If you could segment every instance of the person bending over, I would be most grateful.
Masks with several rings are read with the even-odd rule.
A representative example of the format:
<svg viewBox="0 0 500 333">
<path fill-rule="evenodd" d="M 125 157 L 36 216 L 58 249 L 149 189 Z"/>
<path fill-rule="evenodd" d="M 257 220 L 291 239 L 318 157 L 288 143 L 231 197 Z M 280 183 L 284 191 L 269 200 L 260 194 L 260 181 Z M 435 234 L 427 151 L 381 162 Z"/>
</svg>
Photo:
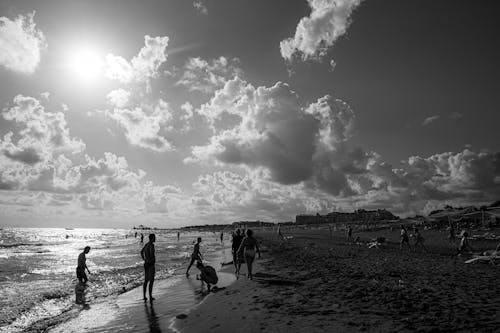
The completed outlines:
<svg viewBox="0 0 500 333">
<path fill-rule="evenodd" d="M 199 278 L 202 282 L 202 286 L 204 282 L 205 284 L 206 282 L 208 290 L 210 293 L 212 285 L 216 285 L 218 281 L 218 277 L 214 268 L 208 265 L 203 265 L 202 261 L 198 261 L 196 265 L 196 267 L 200 270 L 200 274 Z"/>
</svg>

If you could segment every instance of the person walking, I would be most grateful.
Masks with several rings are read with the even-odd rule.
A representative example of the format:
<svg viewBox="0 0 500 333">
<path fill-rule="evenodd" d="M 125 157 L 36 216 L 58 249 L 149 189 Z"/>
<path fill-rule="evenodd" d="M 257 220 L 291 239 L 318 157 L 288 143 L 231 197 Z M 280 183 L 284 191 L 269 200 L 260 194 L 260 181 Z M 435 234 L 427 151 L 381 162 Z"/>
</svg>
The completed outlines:
<svg viewBox="0 0 500 333">
<path fill-rule="evenodd" d="M 405 227 L 401 223 L 400 228 L 401 228 L 400 233 L 400 239 L 401 237 L 400 244 L 400 249 L 402 249 L 405 244 L 407 245 L 410 250 L 411 250 L 411 247 L 409 241 L 409 236 L 407 231 Z"/>
<path fill-rule="evenodd" d="M 247 269 L 248 271 L 247 276 L 251 281 L 253 278 L 253 273 L 252 271 L 256 253 L 257 252 L 260 259 L 261 255 L 260 250 L 258 245 L 258 241 L 253 237 L 253 231 L 249 228 L 246 233 L 247 236 L 243 239 L 241 244 L 238 250 L 238 253 L 242 253 L 244 257 L 245 261 L 247 265 Z"/>
<path fill-rule="evenodd" d="M 418 250 L 417 249 L 417 246 L 421 246 L 425 251 L 425 252 L 429 252 L 428 251 L 424 244 L 425 240 L 423 236 L 420 233 L 417 227 L 415 227 L 414 230 L 415 243 L 414 244 L 414 251 Z"/>
<path fill-rule="evenodd" d="M 83 252 L 79 254 L 78 259 L 76 271 L 77 279 L 78 279 L 80 283 L 86 283 L 88 280 L 85 270 L 85 268 L 90 275 L 90 272 L 86 264 L 86 254 L 88 254 L 91 248 L 88 246 L 86 246 L 83 251 Z"/>
<path fill-rule="evenodd" d="M 145 279 L 143 285 L 143 299 L 147 300 L 146 294 L 146 290 L 149 283 L 149 295 L 150 301 L 154 300 L 152 293 L 154 283 L 155 273 L 155 250 L 154 243 L 156 239 L 154 234 L 149 234 L 149 242 L 145 244 L 141 251 L 141 256 L 144 261 Z"/>
<path fill-rule="evenodd" d="M 186 272 L 186 276 L 189 276 L 189 271 L 191 267 L 194 263 L 195 261 L 199 261 L 202 262 L 203 258 L 203 257 L 200 251 L 200 243 L 202 242 L 202 238 L 198 236 L 197 241 L 197 242 L 194 246 L 193 252 L 191 256 L 191 260 Z"/>
<path fill-rule="evenodd" d="M 244 259 L 242 255 L 240 255 L 238 251 L 244 237 L 243 236 L 240 229 L 237 229 L 235 235 L 233 236 L 232 243 L 232 247 L 233 263 L 235 267 L 235 273 L 238 277 L 240 271 L 241 265 Z"/>
</svg>

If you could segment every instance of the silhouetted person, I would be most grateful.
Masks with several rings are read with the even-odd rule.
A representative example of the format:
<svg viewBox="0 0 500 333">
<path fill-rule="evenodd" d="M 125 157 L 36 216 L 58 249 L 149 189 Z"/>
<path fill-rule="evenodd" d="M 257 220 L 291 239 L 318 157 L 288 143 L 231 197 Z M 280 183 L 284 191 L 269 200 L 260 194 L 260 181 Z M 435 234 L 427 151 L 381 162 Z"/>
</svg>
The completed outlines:
<svg viewBox="0 0 500 333">
<path fill-rule="evenodd" d="M 243 261 L 243 256 L 242 254 L 238 252 L 239 248 L 244 237 L 243 236 L 240 229 L 237 229 L 235 234 L 232 240 L 232 249 L 233 261 L 235 268 L 235 274 L 239 275 L 240 270 L 242 261 Z"/>
<path fill-rule="evenodd" d="M 186 276 L 189 276 L 189 271 L 191 267 L 194 263 L 196 261 L 200 261 L 200 263 L 203 259 L 200 250 L 200 244 L 202 240 L 201 237 L 199 237 L 197 238 L 197 242 L 194 246 L 193 252 L 191 256 L 191 260 L 186 272 Z"/>
<path fill-rule="evenodd" d="M 461 254 L 466 250 L 471 252 L 472 250 L 472 248 L 471 248 L 468 236 L 468 232 L 464 229 L 461 233 L 461 237 L 460 246 L 458 250 L 459 254 Z"/>
<path fill-rule="evenodd" d="M 414 242 L 414 249 L 416 252 L 417 246 L 421 246 L 425 251 L 425 252 L 429 252 L 428 251 L 424 244 L 425 240 L 423 236 L 422 236 L 417 228 L 416 226 L 414 229 L 415 244 Z"/>
<path fill-rule="evenodd" d="M 220 235 L 220 240 L 222 244 L 223 242 L 223 232 L 221 232 Z"/>
<path fill-rule="evenodd" d="M 409 241 L 409 236 L 407 231 L 405 227 L 401 224 L 400 227 L 401 227 L 400 234 L 400 239 L 401 237 L 400 244 L 400 249 L 402 249 L 405 244 L 407 245 L 410 250 L 411 248 Z"/>
<path fill-rule="evenodd" d="M 141 251 L 141 256 L 144 261 L 145 279 L 143 286 L 143 299 L 147 301 L 146 292 L 147 286 L 149 282 L 149 293 L 150 301 L 155 300 L 152 296 L 152 292 L 153 288 L 155 273 L 155 249 L 154 245 L 155 239 L 155 234 L 149 234 L 149 242 L 145 244 Z"/>
<path fill-rule="evenodd" d="M 86 264 L 86 254 L 88 254 L 91 248 L 88 246 L 86 246 L 83 252 L 79 254 L 78 258 L 78 262 L 76 270 L 77 279 L 78 279 L 80 283 L 86 283 L 88 280 L 85 270 L 85 268 L 90 275 L 90 272 Z"/>
<path fill-rule="evenodd" d="M 349 225 L 347 228 L 347 239 L 348 241 L 352 241 L 353 239 L 352 233 L 353 231 L 352 226 Z"/>
<path fill-rule="evenodd" d="M 257 251 L 259 258 L 261 257 L 260 250 L 258 245 L 258 241 L 253 237 L 253 230 L 248 229 L 246 233 L 247 236 L 243 239 L 241 244 L 238 250 L 239 253 L 243 253 L 248 270 L 247 277 L 251 280 L 253 279 L 253 275 L 252 270 L 253 263 Z"/>
<path fill-rule="evenodd" d="M 455 233 L 455 229 L 454 225 L 450 220 L 449 222 L 449 230 L 448 241 L 451 243 L 455 243 L 456 238 Z"/>
<path fill-rule="evenodd" d="M 180 238 L 180 232 L 177 232 L 177 239 L 179 242 Z"/>
<path fill-rule="evenodd" d="M 211 286 L 216 284 L 218 281 L 218 277 L 214 268 L 208 265 L 203 265 L 203 263 L 199 261 L 198 261 L 196 265 L 196 266 L 200 271 L 200 276 L 199 278 L 202 282 L 202 286 L 204 282 L 205 283 L 207 284 L 208 291 L 212 290 L 211 289 Z"/>
<path fill-rule="evenodd" d="M 144 236 L 141 232 L 141 236 L 140 243 L 142 244 L 144 241 Z"/>
</svg>

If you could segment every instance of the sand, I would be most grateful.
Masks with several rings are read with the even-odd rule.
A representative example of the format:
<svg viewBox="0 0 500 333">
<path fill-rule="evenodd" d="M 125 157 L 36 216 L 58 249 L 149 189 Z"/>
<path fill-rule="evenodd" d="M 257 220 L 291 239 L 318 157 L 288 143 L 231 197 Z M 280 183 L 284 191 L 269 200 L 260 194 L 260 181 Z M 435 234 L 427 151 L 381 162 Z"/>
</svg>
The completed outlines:
<svg viewBox="0 0 500 333">
<path fill-rule="evenodd" d="M 435 248 L 431 244 L 427 244 L 432 253 L 400 251 L 397 244 L 390 243 L 377 250 L 346 243 L 343 238 L 336 237 L 332 239 L 323 231 L 305 231 L 295 235 L 289 243 L 280 244 L 270 235 L 262 241 L 269 251 L 262 256 L 268 259 L 260 262 L 256 279 L 252 281 L 241 279 L 205 302 L 189 314 L 186 319 L 176 321 L 177 327 L 183 332 L 352 332 L 457 331 L 492 332 L 500 328 L 500 306 L 499 267 L 485 264 L 473 265 L 464 265 L 464 258 L 448 254 L 454 251 L 439 251 L 441 244 Z"/>
<path fill-rule="evenodd" d="M 74 319 L 56 328 L 53 332 L 233 332 L 437 332 L 443 331 L 482 332 L 496 332 L 500 326 L 500 307 L 499 266 L 481 263 L 470 265 L 463 263 L 469 256 L 457 257 L 452 246 L 444 243 L 446 234 L 425 235 L 431 253 L 400 251 L 394 235 L 388 235 L 389 243 L 378 248 L 370 249 L 366 246 L 349 243 L 337 233 L 332 238 L 326 230 L 291 231 L 293 237 L 286 243 L 279 242 L 273 234 L 257 234 L 262 241 L 262 259 L 256 261 L 254 280 L 247 280 L 245 264 L 239 279 L 235 280 L 234 267 L 228 264 L 219 273 L 223 289 L 208 295 L 194 278 L 197 271 L 188 279 L 184 276 L 157 282 L 154 305 L 141 301 L 141 288 L 136 289 L 94 305 Z M 366 240 L 385 232 L 365 233 L 360 236 Z M 224 260 L 228 259 L 227 250 Z"/>
</svg>

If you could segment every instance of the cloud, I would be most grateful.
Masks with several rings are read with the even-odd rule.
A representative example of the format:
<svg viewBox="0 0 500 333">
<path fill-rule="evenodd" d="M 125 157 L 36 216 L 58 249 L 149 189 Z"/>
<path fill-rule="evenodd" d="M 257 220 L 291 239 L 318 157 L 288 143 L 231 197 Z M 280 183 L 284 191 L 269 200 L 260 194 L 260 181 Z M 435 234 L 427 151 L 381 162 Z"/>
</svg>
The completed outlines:
<svg viewBox="0 0 500 333">
<path fill-rule="evenodd" d="M 21 15 L 12 21 L 6 17 L 0 17 L 0 64 L 10 70 L 27 74 L 32 74 L 37 67 L 40 61 L 42 52 L 47 46 L 45 38 L 43 34 L 36 26 L 34 20 L 35 12 L 25 16 Z"/>
<path fill-rule="evenodd" d="M 120 88 L 110 92 L 106 97 L 109 104 L 114 107 L 118 108 L 122 108 L 126 107 L 130 99 L 131 93 L 130 91 L 125 90 L 121 88 Z"/>
<path fill-rule="evenodd" d="M 129 108 L 121 108 L 118 106 L 124 106 L 128 101 L 128 96 L 127 92 L 123 90 L 111 92 L 108 96 L 108 100 L 111 105 L 115 107 L 111 110 L 105 112 L 106 115 L 117 122 L 125 131 L 125 135 L 130 144 L 143 148 L 158 152 L 165 152 L 173 149 L 171 144 L 162 134 L 166 125 L 172 120 L 172 115 L 169 104 L 160 98 L 155 104 L 141 103 L 137 106 Z"/>
<path fill-rule="evenodd" d="M 315 181 L 333 193 L 350 192 L 346 172 L 358 173 L 356 163 L 361 163 L 355 159 L 363 159 L 364 155 L 351 153 L 344 144 L 350 138 L 354 121 L 354 114 L 349 106 L 344 102 L 327 95 L 304 108 L 299 97 L 287 84 L 279 82 L 271 87 L 254 87 L 241 79 L 237 78 L 227 82 L 223 89 L 217 91 L 211 101 L 200 108 L 200 114 L 205 115 L 214 126 L 215 133 L 207 146 L 194 146 L 192 150 L 193 156 L 185 162 L 214 160 L 218 163 L 245 166 L 253 168 L 263 167 L 270 171 L 270 176 L 272 180 L 282 184 L 295 184 L 305 181 L 312 181 L 312 186 L 316 186 Z M 218 129 L 215 121 L 227 113 L 236 116 L 239 120 L 234 127 L 227 129 Z"/>
<path fill-rule="evenodd" d="M 0 142 L 0 150 L 4 156 L 13 161 L 20 162 L 31 165 L 54 158 L 63 153 L 79 153 L 85 150 L 85 145 L 81 140 L 71 137 L 67 125 L 65 118 L 64 113 L 60 111 L 48 111 L 36 98 L 19 95 L 14 98 L 14 105 L 10 108 L 3 111 L 2 116 L 5 120 L 12 122 L 18 129 L 19 141 L 13 142 L 14 132 L 8 132 Z"/>
<path fill-rule="evenodd" d="M 362 0 L 308 0 L 311 11 L 310 15 L 301 19 L 297 25 L 294 37 L 288 38 L 280 42 L 280 51 L 283 58 L 289 61 L 293 60 L 295 55 L 300 55 L 302 60 L 306 60 L 320 58 L 325 55 L 329 47 L 333 45 L 339 37 L 345 34 L 350 23 L 350 17 L 355 8 L 358 7 Z"/>
<path fill-rule="evenodd" d="M 450 113 L 449 116 L 450 119 L 459 119 L 463 117 L 463 114 L 459 112 L 455 112 L 457 111 Z"/>
<path fill-rule="evenodd" d="M 141 48 L 137 56 L 134 56 L 130 62 L 120 56 L 116 56 L 112 54 L 106 55 L 105 76 L 110 79 L 124 83 L 141 82 L 146 82 L 151 78 L 157 77 L 160 73 L 159 68 L 167 60 L 166 47 L 168 46 L 169 38 L 165 36 L 163 37 L 151 37 L 147 35 L 145 37 L 145 46 Z"/>
<path fill-rule="evenodd" d="M 438 115 L 432 115 L 434 116 L 430 116 L 424 119 L 423 123 L 422 121 L 422 126 L 426 126 L 438 120 L 441 117 Z"/>
<path fill-rule="evenodd" d="M 194 1 L 193 2 L 193 6 L 199 13 L 204 15 L 208 15 L 208 10 L 205 4 L 200 0 L 196 0 Z"/>
<path fill-rule="evenodd" d="M 223 88 L 215 92 L 211 100 L 200 107 L 199 111 L 212 125 L 214 133 L 207 145 L 192 147 L 192 155 L 184 162 L 212 164 L 222 168 L 233 167 L 245 174 L 259 173 L 262 180 L 277 191 L 297 191 L 297 197 L 315 196 L 323 199 L 307 206 L 322 209 L 328 206 L 328 200 L 336 202 L 336 207 L 348 210 L 355 208 L 391 208 L 400 213 L 419 212 L 430 202 L 452 202 L 469 203 L 491 201 L 500 194 L 500 154 L 475 153 L 467 149 L 458 153 L 443 153 L 426 158 L 415 156 L 409 158 L 402 168 L 394 168 L 375 152 L 351 147 L 350 140 L 354 132 L 355 114 L 345 102 L 327 95 L 308 105 L 303 103 L 298 95 L 286 84 L 279 82 L 270 87 L 255 87 L 240 78 L 235 78 L 226 83 Z M 216 122 L 228 114 L 238 118 L 233 127 L 223 128 Z M 213 200 L 208 200 L 210 207 L 218 207 L 217 200 L 220 190 L 216 188 Z M 273 206 L 272 201 L 265 202 L 271 212 Z M 220 180 L 222 186 L 229 186 Z M 248 189 L 241 189 L 246 194 Z"/>
<path fill-rule="evenodd" d="M 189 91 L 198 91 L 207 94 L 213 93 L 216 90 L 224 86 L 225 83 L 236 76 L 242 76 L 243 72 L 240 67 L 240 61 L 236 58 L 231 59 L 221 56 L 221 57 L 207 61 L 198 57 L 194 58 L 190 58 L 184 66 L 182 76 L 176 84 L 187 87 Z"/>
</svg>

